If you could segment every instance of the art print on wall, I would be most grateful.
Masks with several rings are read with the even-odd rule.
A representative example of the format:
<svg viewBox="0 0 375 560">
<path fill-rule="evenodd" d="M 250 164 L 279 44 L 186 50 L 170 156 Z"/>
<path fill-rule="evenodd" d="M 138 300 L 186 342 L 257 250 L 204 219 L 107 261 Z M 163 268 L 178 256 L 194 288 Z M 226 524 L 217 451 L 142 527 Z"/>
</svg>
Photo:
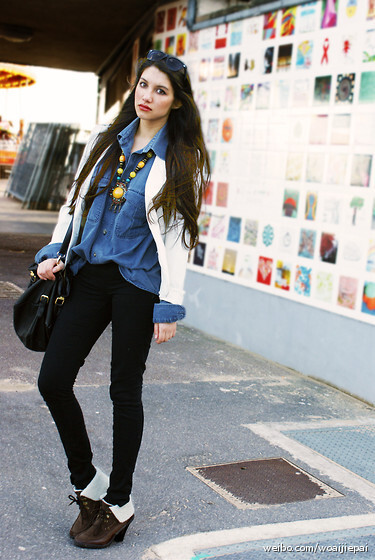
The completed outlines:
<svg viewBox="0 0 375 560">
<path fill-rule="evenodd" d="M 295 284 L 294 289 L 297 294 L 307 297 L 310 297 L 311 293 L 312 269 L 308 267 L 301 265 L 296 266 Z"/>
</svg>

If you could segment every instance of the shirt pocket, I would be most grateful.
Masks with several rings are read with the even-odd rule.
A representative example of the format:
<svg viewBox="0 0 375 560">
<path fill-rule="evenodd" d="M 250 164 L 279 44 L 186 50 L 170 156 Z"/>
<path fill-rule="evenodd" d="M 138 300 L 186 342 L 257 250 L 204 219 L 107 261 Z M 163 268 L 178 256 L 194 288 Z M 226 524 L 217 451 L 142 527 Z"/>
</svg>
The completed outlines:
<svg viewBox="0 0 375 560">
<path fill-rule="evenodd" d="M 143 195 L 133 190 L 129 190 L 126 195 L 126 199 L 116 220 L 115 231 L 117 237 L 122 238 L 133 238 L 147 234 L 148 226 L 145 208 L 145 199 Z"/>
<path fill-rule="evenodd" d="M 102 194 L 99 194 L 94 198 L 91 206 L 87 216 L 87 222 L 92 223 L 97 223 L 102 215 L 104 205 L 106 198 L 107 193 L 108 195 L 108 189 L 103 192 L 100 192 L 108 186 L 108 179 L 103 178 L 99 182 L 97 192 Z"/>
</svg>

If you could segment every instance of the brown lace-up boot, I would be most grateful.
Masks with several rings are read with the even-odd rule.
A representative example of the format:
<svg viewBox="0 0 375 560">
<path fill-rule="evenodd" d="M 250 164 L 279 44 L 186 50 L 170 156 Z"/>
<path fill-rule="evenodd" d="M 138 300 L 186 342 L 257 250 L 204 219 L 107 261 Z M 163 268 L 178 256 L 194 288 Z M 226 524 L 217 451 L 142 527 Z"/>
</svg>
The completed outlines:
<svg viewBox="0 0 375 560">
<path fill-rule="evenodd" d="M 102 501 L 100 507 L 99 511 L 92 525 L 85 531 L 78 534 L 74 540 L 75 545 L 84 548 L 104 548 L 108 546 L 114 541 L 121 542 L 123 539 L 127 529 L 134 518 L 134 509 L 131 502 L 123 508 L 123 514 L 131 514 L 128 518 L 121 521 L 113 514 L 112 509 L 122 510 L 117 506 L 111 506 Z"/>
<path fill-rule="evenodd" d="M 101 502 L 100 500 L 96 501 L 81 495 L 81 491 L 76 491 L 76 497 L 70 494 L 69 497 L 72 500 L 70 504 L 77 503 L 79 507 L 80 511 L 78 516 L 71 528 L 69 534 L 70 537 L 74 539 L 78 534 L 86 530 L 91 526 L 99 511 Z"/>
</svg>

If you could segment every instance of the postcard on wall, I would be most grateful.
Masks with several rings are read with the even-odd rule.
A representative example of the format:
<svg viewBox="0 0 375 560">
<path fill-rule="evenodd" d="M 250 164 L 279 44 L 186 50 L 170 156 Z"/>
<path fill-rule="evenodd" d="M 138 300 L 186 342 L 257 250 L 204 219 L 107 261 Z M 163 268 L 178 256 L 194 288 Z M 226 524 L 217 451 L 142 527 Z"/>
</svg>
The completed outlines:
<svg viewBox="0 0 375 560">
<path fill-rule="evenodd" d="M 225 48 L 227 45 L 228 25 L 229 24 L 226 23 L 219 25 L 218 24 L 215 28 L 215 49 L 218 49 Z"/>
<path fill-rule="evenodd" d="M 319 105 L 328 104 L 330 100 L 331 86 L 332 77 L 330 76 L 320 76 L 315 79 L 314 92 L 314 105 Z"/>
<path fill-rule="evenodd" d="M 239 255 L 237 270 L 237 274 L 239 278 L 250 281 L 254 279 L 255 275 L 254 255 L 245 252 Z"/>
<path fill-rule="evenodd" d="M 285 178 L 290 181 L 300 181 L 302 177 L 304 158 L 304 152 L 290 152 L 287 154 L 287 158 L 286 171 Z"/>
<path fill-rule="evenodd" d="M 238 97 L 237 90 L 237 86 L 233 85 L 228 85 L 225 90 L 224 103 L 224 110 L 227 111 L 232 111 L 237 110 Z"/>
<path fill-rule="evenodd" d="M 319 114 L 317 115 L 311 115 L 310 131 L 309 144 L 326 144 L 327 140 L 329 120 L 329 114 Z"/>
<path fill-rule="evenodd" d="M 277 64 L 277 71 L 287 71 L 291 69 L 292 60 L 293 44 L 291 43 L 289 44 L 283 44 L 278 47 Z"/>
<path fill-rule="evenodd" d="M 240 20 L 238 21 L 232 22 L 230 26 L 230 46 L 237 46 L 241 45 L 242 41 L 243 21 L 244 20 Z"/>
<path fill-rule="evenodd" d="M 286 291 L 290 291 L 291 273 L 291 264 L 285 262 L 281 260 L 276 260 L 275 279 L 274 283 L 275 287 Z"/>
<path fill-rule="evenodd" d="M 281 37 L 294 35 L 295 31 L 296 20 L 297 10 L 297 6 L 283 9 L 281 13 L 281 20 L 280 35 Z"/>
<path fill-rule="evenodd" d="M 212 238 L 222 240 L 226 237 L 225 236 L 227 225 L 227 217 L 224 215 L 212 215 L 211 220 L 211 225 L 210 234 Z"/>
<path fill-rule="evenodd" d="M 189 41 L 189 45 L 188 47 L 189 53 L 194 53 L 198 52 L 199 48 L 199 40 L 200 36 L 199 31 L 194 31 L 196 32 L 190 32 L 188 35 Z"/>
<path fill-rule="evenodd" d="M 295 281 L 294 290 L 298 295 L 302 295 L 306 297 L 310 297 L 311 293 L 312 269 L 302 265 L 298 265 L 296 268 Z"/>
<path fill-rule="evenodd" d="M 339 281 L 338 293 L 338 297 L 337 301 L 338 305 L 345 307 L 349 309 L 355 309 L 356 300 L 357 296 L 358 284 L 358 280 L 359 279 L 345 276 L 340 276 Z"/>
<path fill-rule="evenodd" d="M 263 39 L 273 39 L 276 37 L 277 17 L 278 13 L 276 10 L 275 12 L 271 12 L 264 15 L 263 32 Z"/>
<path fill-rule="evenodd" d="M 270 82 L 265 82 L 263 83 L 258 83 L 257 87 L 256 104 L 256 109 L 265 109 L 269 108 L 270 104 L 271 90 L 271 86 Z"/>
<path fill-rule="evenodd" d="M 174 55 L 175 53 L 175 36 L 173 35 L 165 38 L 165 52 L 170 55 Z"/>
<path fill-rule="evenodd" d="M 249 245 L 255 247 L 257 244 L 258 229 L 259 225 L 257 220 L 247 219 L 246 218 L 244 225 L 244 233 L 243 242 L 245 245 Z"/>
<path fill-rule="evenodd" d="M 310 81 L 307 77 L 307 79 L 299 79 L 294 81 L 293 86 L 293 101 L 292 103 L 294 107 L 307 107 L 310 101 Z"/>
<path fill-rule="evenodd" d="M 178 8 L 178 27 L 187 27 L 187 13 L 188 7 L 185 5 L 180 5 Z"/>
<path fill-rule="evenodd" d="M 222 272 L 227 274 L 234 275 L 236 269 L 237 251 L 235 250 L 230 249 L 226 248 L 224 254 L 222 268 Z"/>
<path fill-rule="evenodd" d="M 273 104 L 275 108 L 284 108 L 288 107 L 291 89 L 291 85 L 289 80 L 280 80 L 274 83 L 274 90 L 275 94 L 274 95 Z"/>
<path fill-rule="evenodd" d="M 206 247 L 206 243 L 200 242 L 199 242 L 194 251 L 194 253 L 193 264 L 204 267 L 204 262 Z"/>
<path fill-rule="evenodd" d="M 316 238 L 316 230 L 301 229 L 300 234 L 299 246 L 298 251 L 298 256 L 310 259 L 313 259 L 314 257 Z"/>
<path fill-rule="evenodd" d="M 340 252 L 341 260 L 340 264 L 357 267 L 361 260 L 362 262 L 363 253 L 363 249 L 361 241 L 352 237 L 346 237 L 344 236 L 341 243 L 342 247 L 342 251 Z"/>
<path fill-rule="evenodd" d="M 229 184 L 226 182 L 218 182 L 217 187 L 216 202 L 216 206 L 221 207 L 227 207 L 228 199 L 228 192 Z"/>
<path fill-rule="evenodd" d="M 342 154 L 334 152 L 329 154 L 328 159 L 327 171 L 326 176 L 326 182 L 329 184 L 342 185 L 346 184 L 346 175 L 348 160 L 347 154 Z"/>
<path fill-rule="evenodd" d="M 336 91 L 335 100 L 336 103 L 352 103 L 353 101 L 355 81 L 355 73 L 349 74 L 339 74 L 337 77 Z"/>
<path fill-rule="evenodd" d="M 343 200 L 337 195 L 331 195 L 327 193 L 322 193 L 320 199 L 319 214 L 321 215 L 320 218 L 322 222 L 328 224 L 339 225 L 341 221 L 342 214 Z"/>
<path fill-rule="evenodd" d="M 305 215 L 305 220 L 309 220 L 314 221 L 316 218 L 317 206 L 318 200 L 318 196 L 317 192 L 309 191 L 306 194 Z"/>
<path fill-rule="evenodd" d="M 254 94 L 254 84 L 243 84 L 241 85 L 240 94 L 240 104 L 239 106 L 240 110 L 247 110 L 251 108 L 253 102 Z"/>
<path fill-rule="evenodd" d="M 211 58 L 204 58 L 200 60 L 199 73 L 199 82 L 203 82 L 208 80 L 209 76 L 211 62 Z"/>
<path fill-rule="evenodd" d="M 356 36 L 352 34 L 347 33 L 341 36 L 341 42 L 341 48 L 340 48 L 343 64 L 348 65 L 355 65 L 357 58 L 358 42 Z"/>
<path fill-rule="evenodd" d="M 297 48 L 296 61 L 296 65 L 297 69 L 310 69 L 312 65 L 313 45 L 313 40 L 306 40 L 298 44 Z"/>
<path fill-rule="evenodd" d="M 242 219 L 238 217 L 236 217 L 230 216 L 227 236 L 227 240 L 231 242 L 239 243 L 240 242 L 241 234 L 241 227 Z"/>
<path fill-rule="evenodd" d="M 186 33 L 182 33 L 177 35 L 176 54 L 177 58 L 185 55 L 186 49 Z"/>
<path fill-rule="evenodd" d="M 272 46 L 267 46 L 264 52 L 263 59 L 263 72 L 264 74 L 268 74 L 272 72 L 273 66 L 274 51 L 274 47 Z"/>
<path fill-rule="evenodd" d="M 368 31 L 367 29 L 365 36 L 365 40 L 363 48 L 362 58 L 362 62 L 375 62 L 375 29 L 369 29 Z"/>
<path fill-rule="evenodd" d="M 212 79 L 215 80 L 220 80 L 224 78 L 225 74 L 226 63 L 226 59 L 225 56 L 219 55 L 221 56 L 215 56 L 213 62 L 213 70 Z"/>
<path fill-rule="evenodd" d="M 320 251 L 320 260 L 324 262 L 334 264 L 336 263 L 338 247 L 338 240 L 335 233 L 330 233 L 324 232 L 321 234 Z"/>
<path fill-rule="evenodd" d="M 217 171 L 220 176 L 230 176 L 231 166 L 231 160 L 232 152 L 229 150 L 221 150 L 219 154 L 217 169 Z"/>
<path fill-rule="evenodd" d="M 219 119 L 217 118 L 213 118 L 208 120 L 207 138 L 207 142 L 210 143 L 215 143 L 218 141 L 219 137 Z"/>
<path fill-rule="evenodd" d="M 226 143 L 230 143 L 233 139 L 234 131 L 235 127 L 234 122 L 232 118 L 227 118 L 223 120 L 222 129 L 222 141 Z"/>
<path fill-rule="evenodd" d="M 353 157 L 352 162 L 351 177 L 350 182 L 351 186 L 369 187 L 370 185 L 371 172 L 372 162 L 372 155 L 362 154 L 354 154 Z"/>
<path fill-rule="evenodd" d="M 173 8 L 168 9 L 167 14 L 167 31 L 170 31 L 175 29 L 176 28 L 177 14 L 177 8 L 175 7 L 171 7 Z"/>
<path fill-rule="evenodd" d="M 318 2 L 316 1 L 303 5 L 299 6 L 299 17 L 297 23 L 298 29 L 300 33 L 306 33 L 315 31 L 317 27 L 318 6 Z"/>
<path fill-rule="evenodd" d="M 321 27 L 323 29 L 334 27 L 337 25 L 338 9 L 339 0 L 322 0 Z"/>
<path fill-rule="evenodd" d="M 366 208 L 365 199 L 360 196 L 354 196 L 349 199 L 347 206 L 346 223 L 354 227 L 366 227 Z"/>
<path fill-rule="evenodd" d="M 359 103 L 375 103 L 375 72 L 368 71 L 361 73 L 360 89 L 359 96 Z"/>
<path fill-rule="evenodd" d="M 362 306 L 361 308 L 362 312 L 372 315 L 375 315 L 375 282 L 369 281 L 365 281 L 364 286 L 362 298 Z"/>
<path fill-rule="evenodd" d="M 223 248 L 214 246 L 207 249 L 206 264 L 207 269 L 218 271 L 221 271 L 221 265 L 223 257 Z"/>
<path fill-rule="evenodd" d="M 206 236 L 208 235 L 211 218 L 211 214 L 209 213 L 201 212 L 201 213 L 198 219 L 199 236 Z"/>
<path fill-rule="evenodd" d="M 232 78 L 237 78 L 239 74 L 241 55 L 240 51 L 235 53 L 229 53 L 228 61 L 227 74 L 227 78 L 231 79 Z"/>
<path fill-rule="evenodd" d="M 369 272 L 374 273 L 375 271 L 375 240 L 371 239 L 369 243 L 367 255 L 366 270 Z"/>
<path fill-rule="evenodd" d="M 203 195 L 203 203 L 206 205 L 212 205 L 213 201 L 214 182 L 212 181 L 210 181 Z"/>
<path fill-rule="evenodd" d="M 331 144 L 340 145 L 348 145 L 350 141 L 351 123 L 351 114 L 334 114 L 332 120 L 331 138 L 330 140 Z"/>
<path fill-rule="evenodd" d="M 271 285 L 272 273 L 273 263 L 273 259 L 266 257 L 260 256 L 258 261 L 257 282 L 267 285 Z"/>
<path fill-rule="evenodd" d="M 307 182 L 323 183 L 325 160 L 325 154 L 318 152 L 311 152 L 307 154 L 306 172 L 306 176 L 305 178 Z"/>
<path fill-rule="evenodd" d="M 156 13 L 155 20 L 155 33 L 163 33 L 165 29 L 165 26 L 166 14 L 165 10 L 161 10 Z"/>
<path fill-rule="evenodd" d="M 278 239 L 279 237 L 279 242 L 278 247 L 281 252 L 290 254 L 294 255 L 296 254 L 296 250 L 298 238 L 298 234 L 296 229 L 291 227 L 285 227 L 280 228 L 279 234 Z"/>
<path fill-rule="evenodd" d="M 296 218 L 298 211 L 299 191 L 289 189 L 285 189 L 284 192 L 282 214 L 285 217 L 289 217 Z"/>
<path fill-rule="evenodd" d="M 318 271 L 316 275 L 315 284 L 315 298 L 321 301 L 328 303 L 332 302 L 334 285 L 334 278 L 333 274 L 325 271 Z"/>
<path fill-rule="evenodd" d="M 374 0 L 367 0 L 367 6 L 368 4 L 367 11 L 367 20 L 371 20 L 375 19 L 375 4 Z"/>
</svg>

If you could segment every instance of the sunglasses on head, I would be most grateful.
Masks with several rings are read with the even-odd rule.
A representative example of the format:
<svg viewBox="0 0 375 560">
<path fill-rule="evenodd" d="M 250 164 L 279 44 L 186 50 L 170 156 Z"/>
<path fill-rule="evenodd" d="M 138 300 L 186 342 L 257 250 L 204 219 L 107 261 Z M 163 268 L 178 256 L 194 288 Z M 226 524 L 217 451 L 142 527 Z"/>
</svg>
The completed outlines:
<svg viewBox="0 0 375 560">
<path fill-rule="evenodd" d="M 182 61 L 175 57 L 169 55 L 161 51 L 157 50 L 150 50 L 147 55 L 147 60 L 154 61 L 159 61 L 163 60 L 168 68 L 173 71 L 177 71 L 184 70 L 184 76 L 186 76 L 187 67 Z"/>
</svg>

